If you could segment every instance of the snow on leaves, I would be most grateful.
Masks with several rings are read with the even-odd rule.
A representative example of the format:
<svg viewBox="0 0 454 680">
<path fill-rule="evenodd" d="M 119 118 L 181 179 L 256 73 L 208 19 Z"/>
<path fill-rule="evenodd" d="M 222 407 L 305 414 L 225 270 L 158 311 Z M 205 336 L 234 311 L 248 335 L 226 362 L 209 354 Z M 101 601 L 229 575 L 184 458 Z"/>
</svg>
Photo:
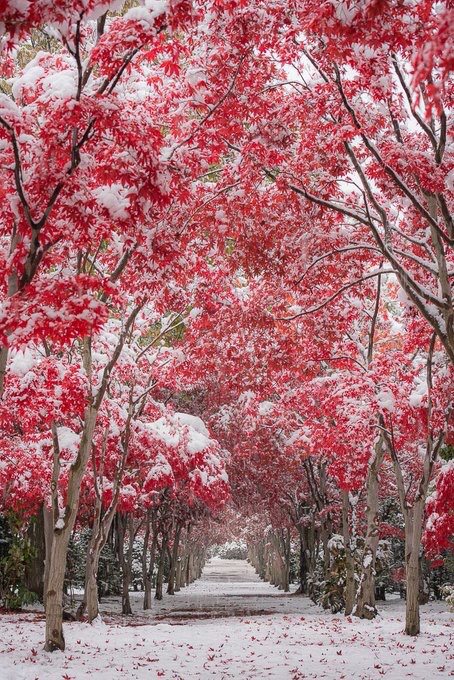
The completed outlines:
<svg viewBox="0 0 454 680">
<path fill-rule="evenodd" d="M 22 345 L 32 340 L 36 342 L 49 340 L 58 344 L 66 344 L 75 338 L 94 333 L 102 327 L 108 316 L 107 304 L 94 296 L 92 291 L 99 291 L 101 283 L 97 279 L 84 275 L 73 277 L 48 277 L 32 283 L 23 291 L 8 299 L 4 302 L 0 318 L 0 340 L 3 344 Z"/>
</svg>

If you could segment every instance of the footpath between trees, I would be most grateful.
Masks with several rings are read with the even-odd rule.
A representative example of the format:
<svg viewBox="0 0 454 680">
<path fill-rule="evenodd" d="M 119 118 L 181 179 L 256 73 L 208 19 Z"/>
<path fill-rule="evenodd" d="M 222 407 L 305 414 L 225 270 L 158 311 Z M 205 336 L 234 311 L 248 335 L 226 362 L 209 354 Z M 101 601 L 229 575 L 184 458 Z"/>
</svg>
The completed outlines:
<svg viewBox="0 0 454 680">
<path fill-rule="evenodd" d="M 122 617 L 120 598 L 107 598 L 101 602 L 102 619 L 96 620 L 93 625 L 83 622 L 67 622 L 66 627 L 66 652 L 50 653 L 42 650 L 43 615 L 32 612 L 0 615 L 0 677 L 4 680 L 84 680 L 92 675 L 98 680 L 148 680 L 159 677 L 171 680 L 226 680 L 271 678 L 275 680 L 299 680 L 307 678 L 374 680 L 385 676 L 387 680 L 448 678 L 452 664 L 453 619 L 442 602 L 432 602 L 422 608 L 422 632 L 416 639 L 403 634 L 405 614 L 404 602 L 397 598 L 384 603 L 377 618 L 371 621 L 331 614 L 313 603 L 306 597 L 281 591 L 260 580 L 249 563 L 239 560 L 213 559 L 206 565 L 201 579 L 172 596 L 166 595 L 147 612 L 141 611 L 142 593 L 131 594 L 133 615 Z"/>
</svg>

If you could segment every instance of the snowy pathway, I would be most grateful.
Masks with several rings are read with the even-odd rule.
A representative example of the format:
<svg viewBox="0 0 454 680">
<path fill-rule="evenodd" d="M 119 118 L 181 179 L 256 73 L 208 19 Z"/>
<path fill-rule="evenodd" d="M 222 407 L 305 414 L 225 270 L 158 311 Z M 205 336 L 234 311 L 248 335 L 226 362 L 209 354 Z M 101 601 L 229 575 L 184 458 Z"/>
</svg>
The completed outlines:
<svg viewBox="0 0 454 680">
<path fill-rule="evenodd" d="M 288 593 L 284 593 L 271 585 L 260 580 L 252 566 L 243 560 L 226 560 L 214 558 L 205 566 L 201 579 L 183 589 L 174 596 L 165 596 L 161 602 L 153 601 L 151 615 L 155 621 L 180 622 L 184 620 L 240 616 L 270 615 L 276 613 L 297 613 L 301 611 L 301 599 Z M 149 620 L 151 614 L 142 610 L 142 593 L 131 593 L 134 615 Z M 120 611 L 118 598 L 107 598 L 101 605 L 101 610 L 105 616 L 115 615 Z"/>
<path fill-rule="evenodd" d="M 202 579 L 173 596 L 167 596 L 148 613 L 141 611 L 141 593 L 134 594 L 134 617 L 123 617 L 118 614 L 118 603 L 108 599 L 103 603 L 104 621 L 92 626 L 85 623 L 69 623 L 65 624 L 66 652 L 50 654 L 42 651 L 44 628 L 43 616 L 30 613 L 0 614 L 0 680 L 154 680 L 158 678 L 170 680 L 300 680 L 304 678 L 332 680 L 380 680 L 432 680 L 452 677 L 454 671 L 452 617 L 442 603 L 432 603 L 422 608 L 422 633 L 416 640 L 402 634 L 404 610 L 402 601 L 392 600 L 383 606 L 379 617 L 370 622 L 325 612 L 304 597 L 284 594 L 259 580 L 250 566 L 238 561 L 214 560 L 206 566 Z"/>
</svg>

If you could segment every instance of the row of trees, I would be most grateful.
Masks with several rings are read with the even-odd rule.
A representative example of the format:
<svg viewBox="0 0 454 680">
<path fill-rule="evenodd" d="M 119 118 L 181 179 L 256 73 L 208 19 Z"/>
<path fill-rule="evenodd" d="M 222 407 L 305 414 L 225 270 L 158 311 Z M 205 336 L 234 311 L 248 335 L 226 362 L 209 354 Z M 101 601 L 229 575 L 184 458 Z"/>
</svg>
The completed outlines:
<svg viewBox="0 0 454 680">
<path fill-rule="evenodd" d="M 451 442 L 454 344 L 452 189 L 446 179 L 453 155 L 447 137 L 451 94 L 446 86 L 450 57 L 447 38 L 452 12 L 446 3 L 372 3 L 355 7 L 342 0 L 321 6 L 311 0 L 248 3 L 243 0 L 111 3 L 88 0 L 74 3 L 41 1 L 25 8 L 2 7 L 3 53 L 0 103 L 1 185 L 5 208 L 0 219 L 3 275 L 0 327 L 1 469 L 4 508 L 44 502 L 49 516 L 45 589 L 47 650 L 63 649 L 62 599 L 67 549 L 78 516 L 94 527 L 87 562 L 86 603 L 90 619 L 97 614 L 95 578 L 100 553 L 118 509 L 151 517 L 169 504 L 170 522 L 151 532 L 162 556 L 194 518 L 225 503 L 228 493 L 224 450 L 230 450 L 229 474 L 236 503 L 244 508 L 260 507 L 282 534 L 285 547 L 290 525 L 298 532 L 308 564 L 319 539 L 328 564 L 328 543 L 341 524 L 347 558 L 346 608 L 368 619 L 375 614 L 374 573 L 380 530 L 379 505 L 384 489 L 398 501 L 404 522 L 408 634 L 419 632 L 418 596 L 419 556 L 426 496 L 442 449 Z M 444 469 L 432 507 L 431 541 L 445 541 L 449 520 L 438 520 L 452 476 Z M 358 534 L 365 534 L 359 582 L 355 584 L 354 552 Z M 124 528 L 133 536 L 135 519 Z"/>
</svg>

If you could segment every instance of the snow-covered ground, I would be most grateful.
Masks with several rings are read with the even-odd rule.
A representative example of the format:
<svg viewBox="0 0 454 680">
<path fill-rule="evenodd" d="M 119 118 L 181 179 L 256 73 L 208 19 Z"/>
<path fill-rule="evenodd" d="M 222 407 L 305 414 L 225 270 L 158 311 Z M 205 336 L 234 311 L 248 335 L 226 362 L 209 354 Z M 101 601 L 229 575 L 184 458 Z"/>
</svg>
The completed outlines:
<svg viewBox="0 0 454 680">
<path fill-rule="evenodd" d="M 404 603 L 397 599 L 382 604 L 380 616 L 371 623 L 324 612 L 306 598 L 283 594 L 258 579 L 253 570 L 246 562 L 214 559 L 206 567 L 202 579 L 172 597 L 167 596 L 148 613 L 141 612 L 140 594 L 134 594 L 134 617 L 120 617 L 117 600 L 106 600 L 102 605 L 104 621 L 91 626 L 84 623 L 65 623 L 66 653 L 47 654 L 43 650 L 44 621 L 42 615 L 31 613 L 7 614 L 0 616 L 0 680 L 95 680 L 214 679 L 285 679 L 316 678 L 368 680 L 383 677 L 396 680 L 407 678 L 426 680 L 454 676 L 452 617 L 441 603 L 431 603 L 422 608 L 422 633 L 416 640 L 403 634 Z"/>
</svg>

